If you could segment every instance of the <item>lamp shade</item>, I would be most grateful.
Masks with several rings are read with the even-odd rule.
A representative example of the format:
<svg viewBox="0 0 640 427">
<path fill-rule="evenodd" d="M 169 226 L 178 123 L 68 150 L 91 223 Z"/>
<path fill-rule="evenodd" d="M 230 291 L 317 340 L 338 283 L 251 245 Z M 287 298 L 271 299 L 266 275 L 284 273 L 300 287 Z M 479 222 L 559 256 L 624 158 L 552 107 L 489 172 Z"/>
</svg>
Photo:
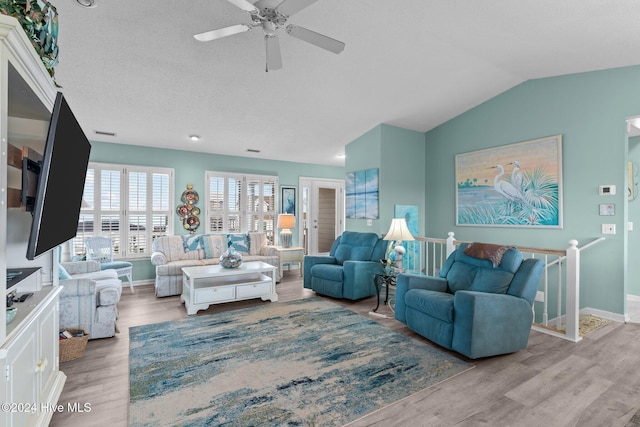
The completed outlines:
<svg viewBox="0 0 640 427">
<path fill-rule="evenodd" d="M 278 215 L 277 224 L 277 228 L 284 229 L 290 229 L 295 227 L 295 216 L 292 214 L 280 214 Z"/>
<path fill-rule="evenodd" d="M 415 240 L 409 230 L 407 226 L 406 220 L 403 218 L 393 218 L 389 231 L 384 235 L 384 240 L 394 241 L 411 241 Z"/>
</svg>

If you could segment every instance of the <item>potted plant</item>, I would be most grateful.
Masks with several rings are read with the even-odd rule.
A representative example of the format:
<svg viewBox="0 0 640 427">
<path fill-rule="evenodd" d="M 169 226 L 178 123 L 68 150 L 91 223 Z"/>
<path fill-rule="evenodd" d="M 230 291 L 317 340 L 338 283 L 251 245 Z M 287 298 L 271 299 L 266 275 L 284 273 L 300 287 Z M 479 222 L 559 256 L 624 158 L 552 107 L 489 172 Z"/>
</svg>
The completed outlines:
<svg viewBox="0 0 640 427">
<path fill-rule="evenodd" d="M 14 17 L 17 19 L 29 38 L 47 70 L 52 77 L 54 76 L 54 68 L 58 61 L 58 48 L 57 44 L 58 32 L 58 14 L 56 9 L 48 0 L 0 0 L 0 13 Z"/>
</svg>

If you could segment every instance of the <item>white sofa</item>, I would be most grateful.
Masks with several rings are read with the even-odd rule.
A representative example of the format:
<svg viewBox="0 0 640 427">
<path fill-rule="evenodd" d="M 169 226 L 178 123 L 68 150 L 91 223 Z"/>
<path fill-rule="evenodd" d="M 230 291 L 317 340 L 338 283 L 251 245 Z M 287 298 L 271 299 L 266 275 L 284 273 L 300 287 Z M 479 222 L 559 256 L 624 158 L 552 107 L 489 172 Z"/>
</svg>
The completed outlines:
<svg viewBox="0 0 640 427">
<path fill-rule="evenodd" d="M 227 250 L 228 241 L 231 241 L 235 249 L 242 254 L 243 262 L 256 261 L 263 261 L 279 268 L 279 262 L 278 253 L 275 247 L 267 245 L 267 239 L 265 233 L 214 233 L 210 234 L 176 236 L 161 236 L 156 238 L 153 243 L 153 252 L 151 256 L 151 262 L 156 268 L 155 291 L 157 297 L 180 295 L 182 291 L 182 268 L 187 267 L 219 264 L 219 256 Z M 280 282 L 281 272 L 276 269 L 276 280 Z"/>
<path fill-rule="evenodd" d="M 116 332 L 117 304 L 120 299 L 122 291 L 122 282 L 118 277 L 115 269 L 102 270 L 99 261 L 79 261 L 77 262 L 64 262 L 60 264 L 60 278 L 59 285 L 64 287 L 60 295 L 59 305 L 60 309 L 60 319 L 59 326 L 61 330 L 69 328 L 82 329 L 89 333 L 89 339 L 105 338 L 114 336 Z"/>
</svg>

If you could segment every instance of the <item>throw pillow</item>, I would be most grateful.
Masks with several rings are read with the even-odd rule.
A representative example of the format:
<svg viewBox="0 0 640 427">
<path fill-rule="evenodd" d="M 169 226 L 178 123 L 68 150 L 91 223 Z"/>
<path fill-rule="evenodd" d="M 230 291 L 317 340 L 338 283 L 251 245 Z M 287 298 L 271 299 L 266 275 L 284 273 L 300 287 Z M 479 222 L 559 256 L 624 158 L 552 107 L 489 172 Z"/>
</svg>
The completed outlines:
<svg viewBox="0 0 640 427">
<path fill-rule="evenodd" d="M 58 268 L 59 280 L 65 280 L 72 279 L 72 277 L 62 265 L 58 265 Z"/>
<path fill-rule="evenodd" d="M 242 234 L 228 234 L 227 237 L 228 240 L 236 251 L 240 252 L 243 254 L 250 255 L 250 243 L 249 234 Z"/>
<path fill-rule="evenodd" d="M 219 258 L 226 249 L 226 236 L 219 234 L 211 234 L 207 235 L 202 235 L 202 245 L 204 249 L 205 258 L 210 259 L 215 258 Z"/>
<path fill-rule="evenodd" d="M 186 235 L 182 236 L 183 240 L 184 252 L 195 251 L 201 248 L 201 235 L 197 235 L 193 234 L 195 235 Z"/>
</svg>

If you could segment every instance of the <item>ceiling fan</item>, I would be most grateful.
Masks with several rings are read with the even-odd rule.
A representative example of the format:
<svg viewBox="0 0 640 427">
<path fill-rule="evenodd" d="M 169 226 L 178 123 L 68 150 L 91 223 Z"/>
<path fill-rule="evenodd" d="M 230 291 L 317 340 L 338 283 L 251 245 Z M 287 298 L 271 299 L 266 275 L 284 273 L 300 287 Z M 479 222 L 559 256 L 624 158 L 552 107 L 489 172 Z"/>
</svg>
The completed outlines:
<svg viewBox="0 0 640 427">
<path fill-rule="evenodd" d="M 284 26 L 289 35 L 319 47 L 337 54 L 344 50 L 345 44 L 339 41 L 300 26 L 292 25 L 285 25 L 289 17 L 312 4 L 318 0 L 257 0 L 254 5 L 247 0 L 227 0 L 232 4 L 249 13 L 252 24 L 239 24 L 210 31 L 194 35 L 195 40 L 205 42 L 248 31 L 256 27 L 262 27 L 266 46 L 266 71 L 281 69 L 282 63 L 280 47 L 276 32 Z"/>
</svg>

